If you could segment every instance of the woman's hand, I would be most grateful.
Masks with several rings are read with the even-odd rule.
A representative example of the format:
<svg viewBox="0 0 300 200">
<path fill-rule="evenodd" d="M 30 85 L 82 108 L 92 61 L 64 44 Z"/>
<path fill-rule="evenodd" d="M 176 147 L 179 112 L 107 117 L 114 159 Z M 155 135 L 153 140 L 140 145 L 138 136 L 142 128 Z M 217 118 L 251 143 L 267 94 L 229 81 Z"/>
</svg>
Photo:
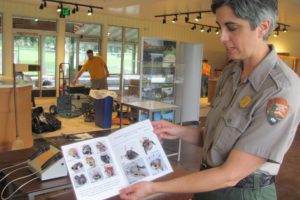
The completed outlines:
<svg viewBox="0 0 300 200">
<path fill-rule="evenodd" d="M 161 141 L 164 139 L 168 139 L 170 140 L 177 139 L 181 137 L 182 127 L 178 125 L 174 124 L 173 123 L 162 120 L 160 121 L 153 121 L 152 124 L 154 128 L 154 131 L 158 137 Z"/>
<path fill-rule="evenodd" d="M 139 200 L 154 193 L 153 188 L 153 182 L 141 182 L 139 183 L 138 183 L 128 187 L 121 190 L 120 191 L 120 198 L 126 200 Z"/>
</svg>

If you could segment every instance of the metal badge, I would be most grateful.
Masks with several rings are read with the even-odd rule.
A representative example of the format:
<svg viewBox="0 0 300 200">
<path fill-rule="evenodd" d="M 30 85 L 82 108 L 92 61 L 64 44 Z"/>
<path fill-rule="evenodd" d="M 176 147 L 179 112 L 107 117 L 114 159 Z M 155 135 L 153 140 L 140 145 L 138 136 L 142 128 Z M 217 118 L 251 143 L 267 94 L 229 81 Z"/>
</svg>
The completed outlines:
<svg viewBox="0 0 300 200">
<path fill-rule="evenodd" d="M 239 103 L 240 107 L 241 108 L 245 108 L 251 103 L 252 99 L 252 97 L 250 96 L 244 96 Z"/>
<path fill-rule="evenodd" d="M 267 105 L 266 111 L 267 117 L 268 120 L 271 125 L 273 125 L 277 123 L 286 117 L 288 113 L 289 109 L 289 105 L 287 100 L 283 98 L 279 97 L 271 99 L 270 99 Z"/>
</svg>

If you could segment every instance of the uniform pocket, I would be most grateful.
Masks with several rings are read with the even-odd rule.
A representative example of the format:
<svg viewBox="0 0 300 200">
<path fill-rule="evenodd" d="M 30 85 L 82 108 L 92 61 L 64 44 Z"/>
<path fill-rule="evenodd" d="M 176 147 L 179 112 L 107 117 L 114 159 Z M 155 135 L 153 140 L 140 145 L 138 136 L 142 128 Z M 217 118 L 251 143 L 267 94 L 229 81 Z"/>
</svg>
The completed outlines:
<svg viewBox="0 0 300 200">
<path fill-rule="evenodd" d="M 240 113 L 233 112 L 229 112 L 221 118 L 223 126 L 220 130 L 220 135 L 219 133 L 216 139 L 215 137 L 215 144 L 217 148 L 223 152 L 229 153 L 239 138 L 242 134 L 246 130 L 250 123 L 251 119 L 245 116 Z"/>
</svg>

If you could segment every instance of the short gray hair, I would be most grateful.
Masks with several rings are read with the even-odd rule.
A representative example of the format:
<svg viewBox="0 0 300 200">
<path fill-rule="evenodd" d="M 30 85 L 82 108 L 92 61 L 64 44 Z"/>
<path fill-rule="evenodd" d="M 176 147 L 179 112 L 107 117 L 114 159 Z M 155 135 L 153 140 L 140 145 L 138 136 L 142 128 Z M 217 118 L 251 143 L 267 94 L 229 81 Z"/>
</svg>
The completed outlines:
<svg viewBox="0 0 300 200">
<path fill-rule="evenodd" d="M 267 40 L 269 36 L 275 27 L 277 18 L 278 8 L 278 1 L 276 0 L 212 0 L 211 8 L 214 14 L 215 13 L 217 9 L 223 6 L 228 6 L 232 9 L 236 16 L 245 20 L 249 21 L 250 25 L 250 26 L 253 30 L 263 21 L 267 19 L 271 20 L 270 21 L 270 28 L 268 32 L 264 35 L 263 40 Z"/>
</svg>

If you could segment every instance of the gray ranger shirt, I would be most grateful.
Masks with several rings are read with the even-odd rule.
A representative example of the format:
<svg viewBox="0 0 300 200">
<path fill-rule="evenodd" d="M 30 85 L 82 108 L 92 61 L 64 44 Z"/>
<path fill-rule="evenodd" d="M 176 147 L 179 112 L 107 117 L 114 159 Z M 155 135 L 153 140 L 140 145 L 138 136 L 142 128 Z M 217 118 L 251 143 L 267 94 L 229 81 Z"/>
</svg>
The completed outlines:
<svg viewBox="0 0 300 200">
<path fill-rule="evenodd" d="M 243 67 L 241 62 L 234 62 L 229 64 L 224 70 L 217 84 L 216 93 L 211 110 L 208 115 L 207 119 L 205 132 L 203 136 L 204 142 L 204 155 L 203 160 L 210 166 L 215 167 L 223 164 L 233 149 L 252 154 L 267 159 L 267 163 L 262 166 L 258 172 L 267 174 L 276 175 L 284 156 L 291 144 L 295 135 L 300 118 L 300 79 L 278 56 L 273 46 L 270 46 L 270 52 L 258 65 L 246 80 L 241 82 L 240 79 Z"/>
</svg>

